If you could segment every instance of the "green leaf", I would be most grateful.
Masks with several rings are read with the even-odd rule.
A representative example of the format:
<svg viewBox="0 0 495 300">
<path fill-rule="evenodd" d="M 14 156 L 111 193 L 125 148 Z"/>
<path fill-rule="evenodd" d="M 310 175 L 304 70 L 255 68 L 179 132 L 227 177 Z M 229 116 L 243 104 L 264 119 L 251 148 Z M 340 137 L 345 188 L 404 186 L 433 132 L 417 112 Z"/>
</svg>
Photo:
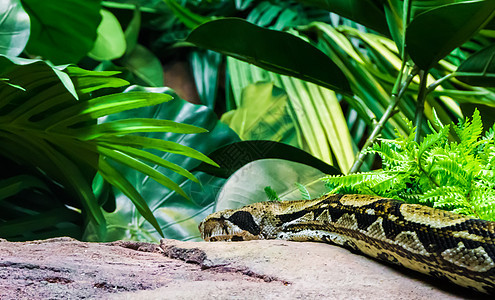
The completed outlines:
<svg viewBox="0 0 495 300">
<path fill-rule="evenodd" d="M 164 175 L 148 165 L 142 162 L 134 157 L 122 152 L 118 151 L 112 151 L 101 145 L 98 148 L 98 152 L 114 160 L 119 163 L 123 164 L 148 176 L 164 186 L 176 192 L 187 199 L 187 196 L 181 188 L 174 182 Z"/>
<path fill-rule="evenodd" d="M 64 72 L 62 70 L 66 69 L 67 66 L 54 66 L 47 63 L 39 59 L 27 59 L 23 58 L 0 55 L 0 74 L 5 74 L 14 71 L 24 73 L 18 75 L 23 78 L 18 80 L 25 80 L 29 81 L 35 73 L 38 80 L 42 80 L 44 75 L 45 76 L 51 77 L 51 73 L 55 73 L 55 74 L 62 82 L 65 87 L 72 95 L 76 99 L 78 99 L 76 89 L 75 91 L 74 85 L 70 77 Z M 33 65 L 23 70 L 29 70 L 31 74 L 25 71 L 20 71 L 19 66 L 23 65 Z M 51 68 L 51 71 L 45 67 L 48 66 Z"/>
<path fill-rule="evenodd" d="M 131 53 L 135 48 L 138 42 L 138 39 L 141 26 L 141 12 L 137 6 L 134 9 L 132 18 L 124 32 L 126 44 L 127 45 L 126 49 L 126 53 Z"/>
<path fill-rule="evenodd" d="M 221 121 L 230 126 L 239 136 L 242 140 L 270 140 L 298 146 L 296 132 L 289 111 L 289 106 L 287 94 L 281 89 L 276 87 L 271 83 L 260 82 L 247 86 L 243 91 L 240 106 L 235 110 L 229 111 L 222 116 Z"/>
<path fill-rule="evenodd" d="M 457 3 L 442 6 L 425 12 L 414 18 L 407 28 L 406 37 L 406 50 L 416 65 L 425 70 L 429 69 L 436 63 L 456 48 L 460 46 L 472 36 L 488 22 L 492 19 L 495 14 L 495 1 L 491 0 L 474 1 Z"/>
<path fill-rule="evenodd" d="M 3 16 L 0 20 L 0 54 L 11 56 L 18 56 L 24 49 L 28 41 L 30 34 L 30 22 L 28 14 L 26 13 L 21 4 L 20 0 L 3 0 L 2 4 L 0 7 L 0 16 Z"/>
<path fill-rule="evenodd" d="M 297 182 L 295 184 L 296 186 L 299 190 L 301 194 L 301 198 L 304 200 L 308 200 L 312 199 L 309 192 L 305 186 Z"/>
<path fill-rule="evenodd" d="M 220 148 L 209 154 L 209 157 L 219 164 L 221 168 L 214 168 L 202 162 L 195 170 L 204 172 L 219 177 L 227 178 L 239 169 L 249 163 L 257 160 L 266 159 L 281 159 L 308 165 L 318 170 L 323 173 L 335 175 L 342 174 L 339 170 L 331 166 L 302 150 L 292 146 L 271 141 L 241 141 Z"/>
<path fill-rule="evenodd" d="M 346 121 L 337 96 L 335 92 L 308 82 L 266 71 L 260 68 L 232 58 L 228 58 L 228 67 L 234 98 L 238 107 L 242 105 L 250 105 L 251 101 L 260 101 L 251 93 L 245 96 L 242 92 L 248 85 L 261 81 L 272 81 L 274 85 L 286 92 L 289 102 L 286 110 L 276 114 L 270 111 L 269 115 L 285 114 L 287 116 L 280 116 L 280 125 L 287 127 L 287 122 L 295 125 L 297 141 L 286 140 L 282 141 L 301 148 L 316 157 L 332 165 L 339 165 L 341 169 L 345 171 L 349 169 L 354 160 L 354 152 L 350 135 L 348 131 Z M 274 136 L 273 140 L 278 141 L 280 137 Z M 274 132 L 273 125 L 268 124 Z M 332 161 L 335 155 L 336 161 Z M 260 128 L 267 131 L 265 127 Z M 258 106 L 255 110 L 259 110 Z"/>
<path fill-rule="evenodd" d="M 212 18 L 204 17 L 200 15 L 194 13 L 188 9 L 183 5 L 178 4 L 175 0 L 163 0 L 169 7 L 182 23 L 189 28 L 192 29 L 205 22 L 212 20 Z"/>
<path fill-rule="evenodd" d="M 116 145 L 128 145 L 130 146 L 157 150 L 187 156 L 201 161 L 213 166 L 217 166 L 217 164 L 207 156 L 196 150 L 178 143 L 170 141 L 166 141 L 161 139 L 130 135 L 128 136 L 105 136 L 98 140 Z"/>
<path fill-rule="evenodd" d="M 330 11 L 356 22 L 385 35 L 389 35 L 388 25 L 387 24 L 384 11 L 382 5 L 378 4 L 377 1 L 369 0 L 297 0 L 300 2 L 319 7 Z"/>
<path fill-rule="evenodd" d="M 172 94 L 175 100 L 149 107 L 144 107 L 130 111 L 126 111 L 108 117 L 102 124 L 130 118 L 142 118 L 151 117 L 159 119 L 164 119 L 205 128 L 210 132 L 183 135 L 179 133 L 165 132 L 141 133 L 137 135 L 102 137 L 100 141 L 122 146 L 143 149 L 149 149 L 151 153 L 186 170 L 191 170 L 201 162 L 196 159 L 212 161 L 203 154 L 198 152 L 208 153 L 219 147 L 239 140 L 236 134 L 224 124 L 219 122 L 214 112 L 204 106 L 194 105 L 179 98 L 169 88 L 147 88 L 132 86 L 126 92 L 140 92 L 147 91 L 167 93 Z M 153 163 L 149 165 L 179 185 L 182 190 L 188 195 L 189 200 L 185 200 L 182 196 L 132 168 L 112 163 L 112 167 L 129 181 L 130 187 L 134 187 L 150 209 L 157 221 L 166 238 L 199 240 L 200 236 L 197 226 L 200 221 L 209 214 L 213 212 L 213 202 L 225 179 L 219 178 L 196 171 L 191 173 L 199 180 L 199 184 L 166 167 Z M 108 213 L 104 213 L 109 229 L 106 241 L 122 239 L 157 241 L 161 238 L 159 234 L 136 209 L 130 200 L 133 192 L 127 189 L 125 193 L 115 189 L 116 203 L 116 211 Z M 95 239 L 92 229 L 88 228 L 86 238 L 91 240 Z M 194 146 L 195 150 L 185 146 Z"/>
<path fill-rule="evenodd" d="M 353 94 L 345 76 L 329 57 L 307 42 L 295 36 L 288 33 L 266 29 L 236 18 L 226 18 L 205 23 L 199 26 L 191 32 L 186 41 L 201 47 L 219 52 L 253 64 L 268 70 L 282 74 L 292 76 L 318 84 L 345 94 Z M 239 39 L 240 35 L 244 38 Z"/>
<path fill-rule="evenodd" d="M 195 182 L 199 181 L 188 171 L 176 164 L 172 163 L 157 156 L 146 151 L 141 150 L 133 148 L 134 147 L 114 145 L 105 143 L 100 143 L 105 147 L 125 154 L 129 156 L 147 161 L 158 166 L 164 167 L 169 169 Z"/>
<path fill-rule="evenodd" d="M 76 124 L 89 119 L 97 119 L 104 116 L 132 109 L 155 105 L 172 100 L 171 95 L 156 94 L 135 92 L 137 93 L 129 93 L 124 96 L 121 94 L 112 94 L 96 98 L 73 105 L 64 110 L 61 110 L 53 114 L 48 118 L 42 121 L 51 128 L 64 127 Z"/>
<path fill-rule="evenodd" d="M 190 125 L 175 122 L 168 120 L 161 120 L 146 118 L 131 118 L 133 119 L 117 120 L 84 128 L 83 130 L 76 130 L 76 132 L 80 132 L 78 136 L 82 139 L 88 140 L 97 138 L 103 136 L 107 137 L 110 135 L 118 135 L 120 136 L 124 134 L 144 132 L 171 132 L 188 134 L 189 133 L 199 133 L 206 132 L 205 129 Z"/>
<path fill-rule="evenodd" d="M 0 180 L 0 201 L 4 199 L 12 196 L 17 194 L 23 190 L 35 188 L 38 189 L 49 190 L 47 186 L 38 178 L 33 176 L 27 175 L 17 175 L 19 176 L 14 176 L 6 179 Z"/>
<path fill-rule="evenodd" d="M 476 86 L 489 87 L 495 87 L 495 43 L 477 52 L 472 55 L 462 63 L 455 72 L 455 76 L 460 80 L 470 85 Z"/>
<path fill-rule="evenodd" d="M 110 12 L 104 9 L 103 8 L 100 12 L 102 20 L 97 30 L 98 34 L 97 38 L 92 49 L 88 54 L 89 57 L 99 61 L 116 59 L 122 56 L 126 50 L 126 42 L 124 33 L 117 18 Z"/>
<path fill-rule="evenodd" d="M 125 86 L 129 84 L 127 81 L 113 76 L 118 74 L 121 72 L 113 71 L 92 71 L 86 70 L 76 67 L 71 66 L 67 68 L 67 72 L 72 76 L 75 86 L 80 93 L 88 93 L 104 88 L 116 88 Z"/>
<path fill-rule="evenodd" d="M 274 189 L 269 186 L 266 186 L 264 189 L 264 191 L 269 201 L 280 201 L 279 197 L 277 193 Z"/>
<path fill-rule="evenodd" d="M 26 49 L 31 54 L 39 55 L 55 64 L 72 63 L 76 63 L 92 49 L 97 36 L 97 29 L 101 21 L 100 10 L 100 0 L 87 0 L 83 1 L 75 0 L 22 0 L 23 5 L 30 17 L 31 23 L 31 35 Z"/>
<path fill-rule="evenodd" d="M 391 34 L 400 52 L 402 52 L 402 48 L 404 43 L 404 34 L 403 30 L 405 26 L 409 23 L 411 19 L 423 12 L 439 7 L 443 5 L 450 4 L 456 2 L 456 0 L 431 0 L 413 1 L 409 1 L 410 7 L 411 7 L 410 12 L 409 21 L 408 19 L 404 25 L 404 12 L 408 9 L 404 7 L 406 3 L 404 0 L 389 0 L 387 4 L 384 5 L 385 12 L 387 19 L 388 26 Z"/>
<path fill-rule="evenodd" d="M 270 186 L 273 190 L 278 191 L 281 200 L 298 200 L 302 198 L 299 190 L 295 185 L 296 182 L 304 184 L 309 192 L 314 195 L 321 195 L 328 191 L 321 179 L 325 174 L 314 168 L 306 165 L 289 161 L 278 159 L 264 159 L 249 163 L 238 170 L 229 178 L 220 191 L 214 210 L 233 209 L 239 208 L 245 205 L 268 200 L 264 188 Z"/>
<path fill-rule="evenodd" d="M 197 90 L 202 103 L 212 109 L 214 109 L 218 87 L 219 71 L 223 70 L 221 64 L 223 60 L 223 56 L 219 53 L 207 50 L 208 51 L 195 51 L 191 53 L 190 60 L 193 75 Z"/>
<path fill-rule="evenodd" d="M 159 59 L 149 50 L 145 47 L 139 44 L 137 44 L 132 52 L 128 53 L 124 58 L 122 58 L 121 64 L 133 73 L 143 84 L 147 86 L 158 87 L 163 86 L 164 79 L 163 74 L 163 68 L 161 63 Z"/>
<path fill-rule="evenodd" d="M 99 174 L 108 182 L 117 188 L 131 200 L 134 206 L 145 219 L 149 221 L 161 236 L 163 236 L 163 233 L 157 221 L 146 202 L 140 194 L 134 187 L 131 183 L 109 164 L 104 160 L 100 160 L 99 165 Z"/>
</svg>

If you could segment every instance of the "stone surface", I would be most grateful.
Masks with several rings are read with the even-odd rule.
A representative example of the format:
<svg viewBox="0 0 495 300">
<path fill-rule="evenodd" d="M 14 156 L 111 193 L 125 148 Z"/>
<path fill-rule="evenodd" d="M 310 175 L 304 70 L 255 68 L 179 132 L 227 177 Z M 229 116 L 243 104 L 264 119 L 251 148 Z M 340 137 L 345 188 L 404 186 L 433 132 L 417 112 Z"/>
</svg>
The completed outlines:
<svg viewBox="0 0 495 300">
<path fill-rule="evenodd" d="M 0 241 L 0 299 L 225 299 L 450 299 L 483 298 L 482 295 L 385 265 L 335 246 L 316 243 L 301 243 L 272 240 L 229 243 L 182 242 L 173 240 L 163 240 L 161 245 L 131 242 L 99 243 L 84 243 L 68 238 L 60 238 L 48 240 L 17 243 Z"/>
</svg>

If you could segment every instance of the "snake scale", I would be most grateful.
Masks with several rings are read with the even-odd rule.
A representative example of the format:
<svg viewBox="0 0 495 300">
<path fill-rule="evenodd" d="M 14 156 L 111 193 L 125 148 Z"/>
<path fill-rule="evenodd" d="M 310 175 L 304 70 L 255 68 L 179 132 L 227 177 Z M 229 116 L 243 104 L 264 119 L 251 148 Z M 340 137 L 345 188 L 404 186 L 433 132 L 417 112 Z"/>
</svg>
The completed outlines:
<svg viewBox="0 0 495 300">
<path fill-rule="evenodd" d="M 436 277 L 446 279 L 458 285 L 489 294 L 495 294 L 495 222 L 486 221 L 416 204 L 407 204 L 396 200 L 364 195 L 346 195 L 334 194 L 311 200 L 264 202 L 252 204 L 236 210 L 226 210 L 214 213 L 205 218 L 198 227 L 205 241 L 242 241 L 258 239 L 278 239 L 296 241 L 315 241 L 336 244 L 386 262 L 401 265 L 406 268 Z"/>
</svg>

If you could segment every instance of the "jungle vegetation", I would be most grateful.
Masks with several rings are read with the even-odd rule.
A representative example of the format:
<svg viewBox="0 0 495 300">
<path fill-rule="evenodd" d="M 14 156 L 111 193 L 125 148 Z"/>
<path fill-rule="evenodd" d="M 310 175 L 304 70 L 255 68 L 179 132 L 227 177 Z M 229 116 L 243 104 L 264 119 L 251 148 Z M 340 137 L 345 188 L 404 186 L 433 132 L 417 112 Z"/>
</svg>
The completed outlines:
<svg viewBox="0 0 495 300">
<path fill-rule="evenodd" d="M 307 199 L 331 191 L 375 194 L 438 207 L 493 220 L 493 186 L 495 99 L 495 0 L 157 0 L 5 0 L 0 12 L 0 237 L 15 241 L 67 236 L 90 241 L 134 240 L 155 241 L 162 237 L 186 240 L 199 240 L 198 224 L 209 212 L 269 199 Z M 175 66 L 183 66 L 192 79 L 193 94 L 171 89 L 168 85 L 180 76 Z"/>
</svg>

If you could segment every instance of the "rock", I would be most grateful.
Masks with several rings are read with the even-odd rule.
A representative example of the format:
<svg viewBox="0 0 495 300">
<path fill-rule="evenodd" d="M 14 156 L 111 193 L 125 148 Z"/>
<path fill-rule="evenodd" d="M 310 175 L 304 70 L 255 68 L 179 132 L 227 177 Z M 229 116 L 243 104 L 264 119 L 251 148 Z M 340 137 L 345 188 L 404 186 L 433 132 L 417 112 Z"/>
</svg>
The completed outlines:
<svg viewBox="0 0 495 300">
<path fill-rule="evenodd" d="M 57 238 L 42 241 L 20 242 L 0 241 L 0 299 L 176 299 L 360 299 L 451 299 L 482 298 L 479 294 L 454 286 L 383 264 L 332 245 L 316 243 L 302 243 L 272 240 L 228 243 L 184 242 L 173 240 L 162 240 L 161 245 L 133 242 L 87 243 L 68 238 Z"/>
</svg>

